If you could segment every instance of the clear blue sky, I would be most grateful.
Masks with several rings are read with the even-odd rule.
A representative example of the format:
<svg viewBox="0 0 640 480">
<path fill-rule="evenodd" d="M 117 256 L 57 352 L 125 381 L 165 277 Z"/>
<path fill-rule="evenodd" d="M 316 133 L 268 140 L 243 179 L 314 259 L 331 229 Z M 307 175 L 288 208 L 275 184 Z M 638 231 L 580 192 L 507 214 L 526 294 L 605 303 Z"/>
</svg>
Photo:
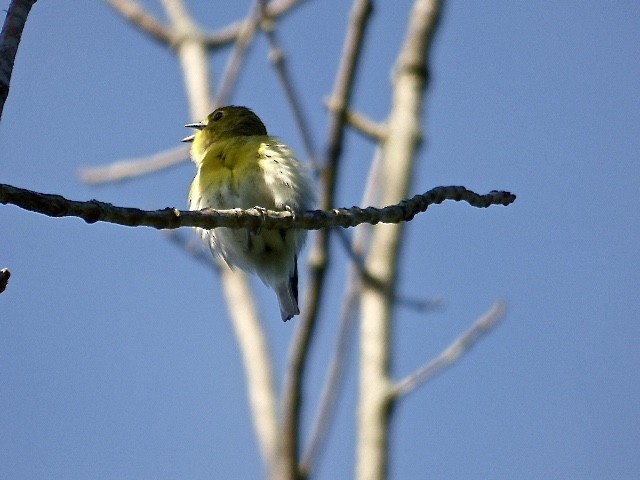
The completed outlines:
<svg viewBox="0 0 640 480">
<path fill-rule="evenodd" d="M 500 297 L 510 303 L 507 319 L 454 368 L 403 400 L 394 415 L 390 477 L 467 479 L 640 478 L 640 216 L 635 205 L 640 187 L 640 4 L 636 2 L 448 2 L 433 51 L 431 84 L 425 110 L 426 139 L 413 187 L 415 194 L 443 184 L 461 184 L 480 192 L 505 188 L 518 194 L 516 205 L 479 210 L 454 202 L 431 209 L 408 227 L 401 271 L 401 290 L 412 297 L 443 296 L 446 310 L 427 315 L 399 308 L 395 325 L 393 368 L 398 379 L 433 357 Z M 0 297 L 0 477 L 93 479 L 260 478 L 262 469 L 248 413 L 242 368 L 215 274 L 183 253 L 156 231 L 46 217 L 0 205 L 0 265 L 13 271 L 9 287 Z M 189 163 L 146 179 L 98 188 L 79 183 L 78 168 L 151 153 L 177 145 L 190 119 L 178 66 L 172 55 L 127 25 L 101 2 L 40 1 L 35 5 L 24 34 L 0 128 L 0 182 L 83 200 L 91 198 L 141 208 L 184 207 L 194 169 Z M 350 2 L 310 2 L 278 24 L 319 147 L 324 143 L 327 120 L 322 100 L 331 90 Z M 355 107 L 376 119 L 383 119 L 390 105 L 390 68 L 398 50 L 410 2 L 378 2 L 355 96 Z M 264 38 L 258 40 L 232 102 L 252 106 L 271 129 L 301 152 L 301 141 L 267 58 Z M 353 470 L 357 354 L 351 355 L 346 388 L 317 479 L 350 478 Z M 337 329 L 345 260 L 337 245 L 330 301 L 325 307 L 307 381 L 305 425 L 309 425 Z M 356 135 L 348 135 L 339 200 L 344 207 L 358 203 L 372 147 Z M 281 323 L 273 294 L 255 281 L 280 379 L 294 323 Z M 194 1 L 206 27 L 221 27 L 248 9 L 250 2 L 217 2 L 213 8 Z M 212 67 L 217 81 L 225 61 L 219 57 Z"/>
</svg>

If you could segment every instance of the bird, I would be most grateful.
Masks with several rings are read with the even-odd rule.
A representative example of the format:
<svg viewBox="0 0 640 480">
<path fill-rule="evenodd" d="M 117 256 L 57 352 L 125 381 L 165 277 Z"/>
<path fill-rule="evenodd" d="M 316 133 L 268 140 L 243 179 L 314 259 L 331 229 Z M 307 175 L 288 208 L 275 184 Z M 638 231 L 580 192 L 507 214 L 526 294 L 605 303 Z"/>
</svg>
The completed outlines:
<svg viewBox="0 0 640 480">
<path fill-rule="evenodd" d="M 290 211 L 294 214 L 310 210 L 316 202 L 316 192 L 309 168 L 297 159 L 292 150 L 278 138 L 269 135 L 263 122 L 250 108 L 231 105 L 215 109 L 205 120 L 184 126 L 198 130 L 181 141 L 191 143 L 190 155 L 198 170 L 189 190 L 189 210 L 199 210 L 204 208 L 225 209 L 239 208 L 244 209 L 252 208 Z M 298 301 L 298 256 L 303 246 L 307 232 L 303 229 L 265 229 L 255 230 L 218 227 L 213 229 L 196 229 L 213 254 L 219 256 L 229 268 L 238 268 L 246 272 L 255 274 L 277 294 L 282 321 L 286 321 L 300 313 Z"/>
</svg>

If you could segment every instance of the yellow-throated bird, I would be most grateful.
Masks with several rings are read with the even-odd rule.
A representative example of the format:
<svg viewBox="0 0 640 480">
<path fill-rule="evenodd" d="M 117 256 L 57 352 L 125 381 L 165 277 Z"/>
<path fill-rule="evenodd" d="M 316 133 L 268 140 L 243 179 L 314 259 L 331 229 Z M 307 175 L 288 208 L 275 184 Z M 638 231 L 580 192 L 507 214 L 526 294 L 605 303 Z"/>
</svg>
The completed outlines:
<svg viewBox="0 0 640 480">
<path fill-rule="evenodd" d="M 277 138 L 268 135 L 265 125 L 256 114 L 246 107 L 227 106 L 216 109 L 204 121 L 185 125 L 199 131 L 182 141 L 192 142 L 191 156 L 198 170 L 189 192 L 189 209 L 194 210 L 205 208 L 225 209 L 261 207 L 272 210 L 306 211 L 312 207 L 316 199 L 315 190 L 306 167 L 297 160 L 293 152 Z M 219 254 L 229 267 L 237 267 L 245 271 L 255 273 L 276 292 L 283 321 L 299 314 L 297 256 L 303 245 L 307 231 L 300 229 L 287 229 L 254 231 L 219 227 L 211 230 L 197 229 L 214 254 Z"/>
</svg>

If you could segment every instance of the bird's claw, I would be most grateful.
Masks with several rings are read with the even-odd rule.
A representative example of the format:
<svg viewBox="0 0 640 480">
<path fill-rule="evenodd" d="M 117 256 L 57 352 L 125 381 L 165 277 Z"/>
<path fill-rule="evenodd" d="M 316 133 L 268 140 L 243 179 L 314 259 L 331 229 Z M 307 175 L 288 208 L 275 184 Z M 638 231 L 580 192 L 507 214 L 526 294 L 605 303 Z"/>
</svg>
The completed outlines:
<svg viewBox="0 0 640 480">
<path fill-rule="evenodd" d="M 268 211 L 267 209 L 261 206 L 255 206 L 254 209 L 258 211 L 263 221 L 266 220 Z M 262 229 L 262 225 L 261 225 L 256 228 L 254 234 L 259 235 L 260 234 Z"/>
<path fill-rule="evenodd" d="M 285 205 L 284 210 L 292 214 L 292 220 L 294 220 L 295 222 L 296 217 L 296 213 L 291 206 L 287 205 Z"/>
</svg>

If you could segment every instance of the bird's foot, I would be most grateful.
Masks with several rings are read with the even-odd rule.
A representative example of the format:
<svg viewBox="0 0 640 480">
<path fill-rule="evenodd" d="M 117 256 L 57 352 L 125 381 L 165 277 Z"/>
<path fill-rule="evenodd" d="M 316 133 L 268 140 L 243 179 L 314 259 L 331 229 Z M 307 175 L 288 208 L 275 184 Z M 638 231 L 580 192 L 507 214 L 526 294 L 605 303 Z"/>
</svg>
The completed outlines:
<svg viewBox="0 0 640 480">
<path fill-rule="evenodd" d="M 267 214 L 268 210 L 265 208 L 261 206 L 254 206 L 253 208 L 258 211 L 263 220 L 263 221 L 267 218 Z M 255 234 L 258 235 L 261 233 L 262 227 L 260 224 L 254 231 Z"/>
</svg>

